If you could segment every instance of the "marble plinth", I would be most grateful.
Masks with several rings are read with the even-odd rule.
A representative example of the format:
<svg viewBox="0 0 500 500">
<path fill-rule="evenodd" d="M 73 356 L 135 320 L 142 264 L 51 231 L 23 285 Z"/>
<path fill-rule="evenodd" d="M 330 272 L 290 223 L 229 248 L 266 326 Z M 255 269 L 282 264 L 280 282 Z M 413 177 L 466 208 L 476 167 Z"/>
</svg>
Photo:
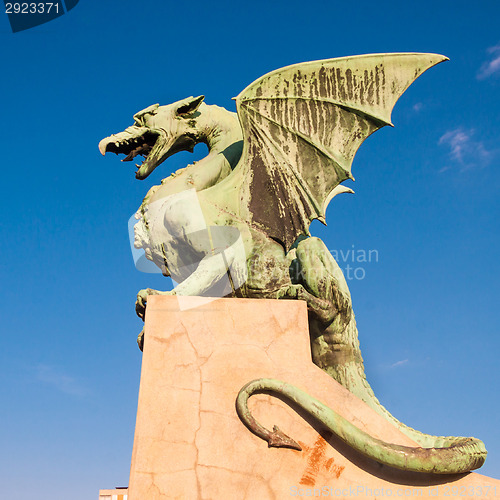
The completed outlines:
<svg viewBox="0 0 500 500">
<path fill-rule="evenodd" d="M 196 298 L 184 298 L 181 311 L 176 297 L 153 296 L 148 299 L 145 340 L 128 500 L 199 499 L 278 499 L 303 496 L 345 497 L 402 496 L 436 497 L 455 496 L 493 497 L 500 494 L 500 481 L 473 473 L 459 476 L 435 476 L 404 472 L 381 465 L 353 451 L 328 432 L 299 415 L 282 401 L 267 395 L 252 396 L 249 405 L 256 418 L 269 429 L 276 424 L 287 434 L 301 444 L 303 451 L 269 448 L 266 443 L 248 431 L 235 412 L 235 399 L 243 384 L 258 378 L 275 378 L 294 384 L 322 401 L 362 429 L 383 440 L 406 445 L 415 444 L 313 364 L 311 360 L 305 302 L 282 300 L 220 299 L 196 306 Z M 192 308 L 184 309 L 190 299 Z"/>
</svg>

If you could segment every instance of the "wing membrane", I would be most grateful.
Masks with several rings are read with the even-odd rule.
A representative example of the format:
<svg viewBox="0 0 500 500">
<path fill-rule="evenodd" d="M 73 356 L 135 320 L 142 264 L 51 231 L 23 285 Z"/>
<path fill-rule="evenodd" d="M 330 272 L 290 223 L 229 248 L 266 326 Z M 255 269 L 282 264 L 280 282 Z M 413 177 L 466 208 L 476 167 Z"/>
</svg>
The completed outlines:
<svg viewBox="0 0 500 500">
<path fill-rule="evenodd" d="M 242 202 L 248 205 L 242 208 L 252 217 L 252 222 L 284 245 L 287 251 L 300 234 L 307 234 L 311 221 L 316 218 L 324 221 L 325 212 L 334 190 L 340 183 L 352 177 L 351 166 L 355 153 L 363 141 L 373 132 L 386 125 L 391 125 L 391 113 L 396 101 L 414 80 L 426 70 L 447 58 L 434 54 L 382 54 L 325 60 L 294 65 L 271 72 L 252 83 L 236 97 L 238 113 L 243 130 L 245 144 L 241 161 L 247 170 L 249 184 Z"/>
</svg>

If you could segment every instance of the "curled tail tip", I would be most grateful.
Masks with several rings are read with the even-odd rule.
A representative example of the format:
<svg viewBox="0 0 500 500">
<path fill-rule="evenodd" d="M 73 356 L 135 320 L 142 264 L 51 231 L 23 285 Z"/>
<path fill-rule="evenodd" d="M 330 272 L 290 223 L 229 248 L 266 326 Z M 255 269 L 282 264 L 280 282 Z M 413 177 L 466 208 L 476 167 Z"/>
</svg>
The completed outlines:
<svg viewBox="0 0 500 500">
<path fill-rule="evenodd" d="M 291 438 L 285 434 L 275 425 L 273 428 L 273 432 L 269 433 L 268 440 L 268 447 L 287 448 L 294 449 L 298 451 L 302 451 L 301 446 L 295 441 Z"/>
</svg>

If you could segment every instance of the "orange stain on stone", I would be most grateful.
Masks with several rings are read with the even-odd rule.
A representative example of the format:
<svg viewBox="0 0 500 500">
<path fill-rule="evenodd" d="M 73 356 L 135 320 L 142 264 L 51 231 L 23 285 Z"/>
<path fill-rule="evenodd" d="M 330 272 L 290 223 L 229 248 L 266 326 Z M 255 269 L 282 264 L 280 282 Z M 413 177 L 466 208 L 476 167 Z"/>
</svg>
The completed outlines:
<svg viewBox="0 0 500 500">
<path fill-rule="evenodd" d="M 345 467 L 336 465 L 333 458 L 331 457 L 327 459 L 325 453 L 329 442 L 320 435 L 318 437 L 312 448 L 300 442 L 304 453 L 308 454 L 307 461 L 307 465 L 300 481 L 301 485 L 313 487 L 316 484 L 317 476 L 320 471 L 330 473 L 334 475 L 338 479 Z M 329 439 L 332 437 L 332 433 L 325 433 L 326 438 Z"/>
</svg>

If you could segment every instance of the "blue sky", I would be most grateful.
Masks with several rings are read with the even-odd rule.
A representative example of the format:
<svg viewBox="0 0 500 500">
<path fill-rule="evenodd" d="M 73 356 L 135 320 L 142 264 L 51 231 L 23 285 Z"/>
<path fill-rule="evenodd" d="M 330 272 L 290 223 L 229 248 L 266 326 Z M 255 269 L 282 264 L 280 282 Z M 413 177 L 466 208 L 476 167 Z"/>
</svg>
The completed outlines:
<svg viewBox="0 0 500 500">
<path fill-rule="evenodd" d="M 176 155 L 143 182 L 135 180 L 133 167 L 98 153 L 98 140 L 131 124 L 134 113 L 155 102 L 166 104 L 190 95 L 206 94 L 206 102 L 235 109 L 231 98 L 264 73 L 292 63 L 364 53 L 414 51 L 443 53 L 451 59 L 423 75 L 398 102 L 392 116 L 395 128 L 383 128 L 362 145 L 353 163 L 356 195 L 336 198 L 329 206 L 327 228 L 315 223 L 311 229 L 339 254 L 341 268 L 348 265 L 347 250 L 374 250 L 372 262 L 351 264 L 363 278 L 349 280 L 368 378 L 381 402 L 399 419 L 417 429 L 440 435 L 473 435 L 484 440 L 490 455 L 480 473 L 500 478 L 500 436 L 498 432 L 499 273 L 500 103 L 500 3 L 490 0 L 474 3 L 457 0 L 406 2 L 357 2 L 287 1 L 240 3 L 236 2 L 108 1 L 81 0 L 71 12 L 45 25 L 12 35 L 5 13 L 0 19 L 2 81 L 0 85 L 3 118 L 0 125 L 4 163 L 0 202 L 2 210 L 1 319 L 4 340 L 0 355 L 1 384 L 0 477 L 2 497 L 14 500 L 43 499 L 96 498 L 99 488 L 127 485 L 142 357 L 134 341 L 142 326 L 134 311 L 135 294 L 143 287 L 166 288 L 161 276 L 141 274 L 133 266 L 126 225 L 150 186 L 194 159 L 188 152 Z M 200 147 L 194 151 L 199 158 L 207 152 Z"/>
</svg>

